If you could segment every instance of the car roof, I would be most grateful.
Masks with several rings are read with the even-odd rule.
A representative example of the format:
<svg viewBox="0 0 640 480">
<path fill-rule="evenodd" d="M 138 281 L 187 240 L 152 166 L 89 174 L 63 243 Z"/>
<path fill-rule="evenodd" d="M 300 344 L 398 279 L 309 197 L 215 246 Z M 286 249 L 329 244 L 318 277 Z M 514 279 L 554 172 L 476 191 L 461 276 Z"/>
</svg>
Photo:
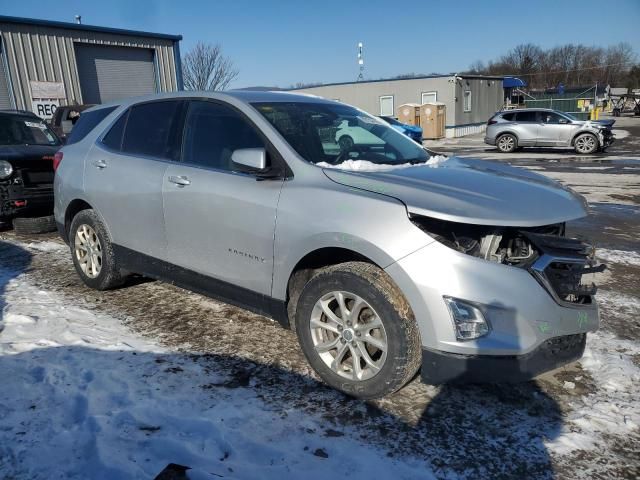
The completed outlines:
<svg viewBox="0 0 640 480">
<path fill-rule="evenodd" d="M 2 109 L 4 110 L 0 110 L 0 114 L 11 115 L 20 116 L 24 117 L 27 116 L 36 118 L 41 119 L 36 114 L 32 112 L 27 110 L 7 109 Z"/>
<path fill-rule="evenodd" d="M 244 103 L 265 102 L 279 103 L 290 102 L 321 103 L 333 104 L 337 102 L 314 95 L 284 91 L 233 90 L 220 92 L 206 91 L 182 91 L 162 93 L 124 99 L 101 104 L 91 108 L 90 110 L 94 110 L 117 106 L 127 106 L 142 102 L 162 99 L 185 98 L 208 98 L 222 100 L 236 99 Z"/>
<path fill-rule="evenodd" d="M 516 112 L 539 111 L 553 112 L 564 113 L 553 109 L 545 108 L 521 108 L 517 109 L 514 109 L 504 110 L 499 113 L 502 114 Z"/>
</svg>

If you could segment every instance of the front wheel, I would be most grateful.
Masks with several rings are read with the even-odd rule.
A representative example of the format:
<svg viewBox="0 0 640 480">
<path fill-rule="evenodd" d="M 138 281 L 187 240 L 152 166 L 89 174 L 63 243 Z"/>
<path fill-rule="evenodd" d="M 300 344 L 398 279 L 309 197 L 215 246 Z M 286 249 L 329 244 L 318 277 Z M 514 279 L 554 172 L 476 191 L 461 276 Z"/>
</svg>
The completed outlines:
<svg viewBox="0 0 640 480">
<path fill-rule="evenodd" d="M 73 219 L 69 230 L 70 247 L 73 261 L 76 271 L 86 285 L 96 290 L 107 290 L 121 285 L 124 280 L 122 273 L 118 267 L 112 244 L 105 226 L 97 213 L 93 210 L 81 210 Z"/>
<path fill-rule="evenodd" d="M 574 145 L 575 151 L 579 154 L 590 154 L 594 152 L 598 149 L 598 141 L 594 135 L 587 133 L 581 134 L 575 139 Z"/>
<path fill-rule="evenodd" d="M 414 376 L 420 365 L 421 353 L 419 330 L 407 301 L 384 271 L 370 264 L 359 262 L 349 262 L 322 269 L 305 285 L 299 299 L 296 314 L 296 329 L 303 352 L 311 365 L 324 381 L 333 387 L 355 397 L 367 399 L 382 397 L 401 388 Z"/>
</svg>

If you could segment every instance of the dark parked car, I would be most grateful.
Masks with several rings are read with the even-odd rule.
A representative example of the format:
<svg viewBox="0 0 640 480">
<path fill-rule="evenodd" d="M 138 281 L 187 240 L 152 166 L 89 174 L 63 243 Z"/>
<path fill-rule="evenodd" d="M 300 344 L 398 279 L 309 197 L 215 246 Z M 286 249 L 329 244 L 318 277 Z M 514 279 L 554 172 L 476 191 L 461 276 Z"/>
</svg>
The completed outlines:
<svg viewBox="0 0 640 480">
<path fill-rule="evenodd" d="M 79 105 L 61 106 L 57 108 L 50 122 L 50 127 L 56 134 L 62 140 L 66 139 L 71 132 L 74 126 L 80 117 L 81 113 L 85 110 L 93 106 L 91 103 L 86 105 Z"/>
<path fill-rule="evenodd" d="M 53 187 L 55 154 L 61 146 L 61 141 L 53 131 L 38 117 L 34 113 L 19 111 L 0 111 L 0 222 L 13 221 L 14 227 L 19 233 L 34 233 L 56 229 L 52 218 L 53 208 Z"/>
</svg>

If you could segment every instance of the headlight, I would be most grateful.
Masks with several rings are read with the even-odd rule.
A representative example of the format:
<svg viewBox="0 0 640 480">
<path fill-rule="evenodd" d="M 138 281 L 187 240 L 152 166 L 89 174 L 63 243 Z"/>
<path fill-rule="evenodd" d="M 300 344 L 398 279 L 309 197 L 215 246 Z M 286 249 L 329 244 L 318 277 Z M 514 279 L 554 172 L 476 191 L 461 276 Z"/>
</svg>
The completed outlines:
<svg viewBox="0 0 640 480">
<path fill-rule="evenodd" d="M 13 167 L 12 166 L 9 162 L 4 160 L 0 160 L 0 179 L 4 179 L 8 178 L 12 175 L 13 171 Z"/>
<path fill-rule="evenodd" d="M 457 341 L 463 341 L 476 339 L 489 334 L 489 326 L 480 309 L 468 302 L 456 298 L 444 296 L 444 300 L 448 307 L 454 325 Z"/>
</svg>

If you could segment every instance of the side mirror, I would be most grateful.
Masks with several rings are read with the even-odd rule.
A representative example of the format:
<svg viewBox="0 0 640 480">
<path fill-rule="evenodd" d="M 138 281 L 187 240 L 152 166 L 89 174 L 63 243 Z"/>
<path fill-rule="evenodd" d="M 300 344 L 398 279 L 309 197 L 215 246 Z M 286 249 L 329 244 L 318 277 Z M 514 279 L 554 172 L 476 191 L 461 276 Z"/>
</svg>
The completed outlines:
<svg viewBox="0 0 640 480">
<path fill-rule="evenodd" d="M 561 118 L 560 120 L 559 118 L 559 123 L 562 124 L 566 124 L 570 123 L 567 119 L 563 118 Z"/>
<path fill-rule="evenodd" d="M 238 149 L 233 151 L 231 158 L 233 163 L 255 170 L 265 170 L 267 167 L 267 159 L 266 150 L 263 148 L 246 148 L 244 149 Z"/>
</svg>

